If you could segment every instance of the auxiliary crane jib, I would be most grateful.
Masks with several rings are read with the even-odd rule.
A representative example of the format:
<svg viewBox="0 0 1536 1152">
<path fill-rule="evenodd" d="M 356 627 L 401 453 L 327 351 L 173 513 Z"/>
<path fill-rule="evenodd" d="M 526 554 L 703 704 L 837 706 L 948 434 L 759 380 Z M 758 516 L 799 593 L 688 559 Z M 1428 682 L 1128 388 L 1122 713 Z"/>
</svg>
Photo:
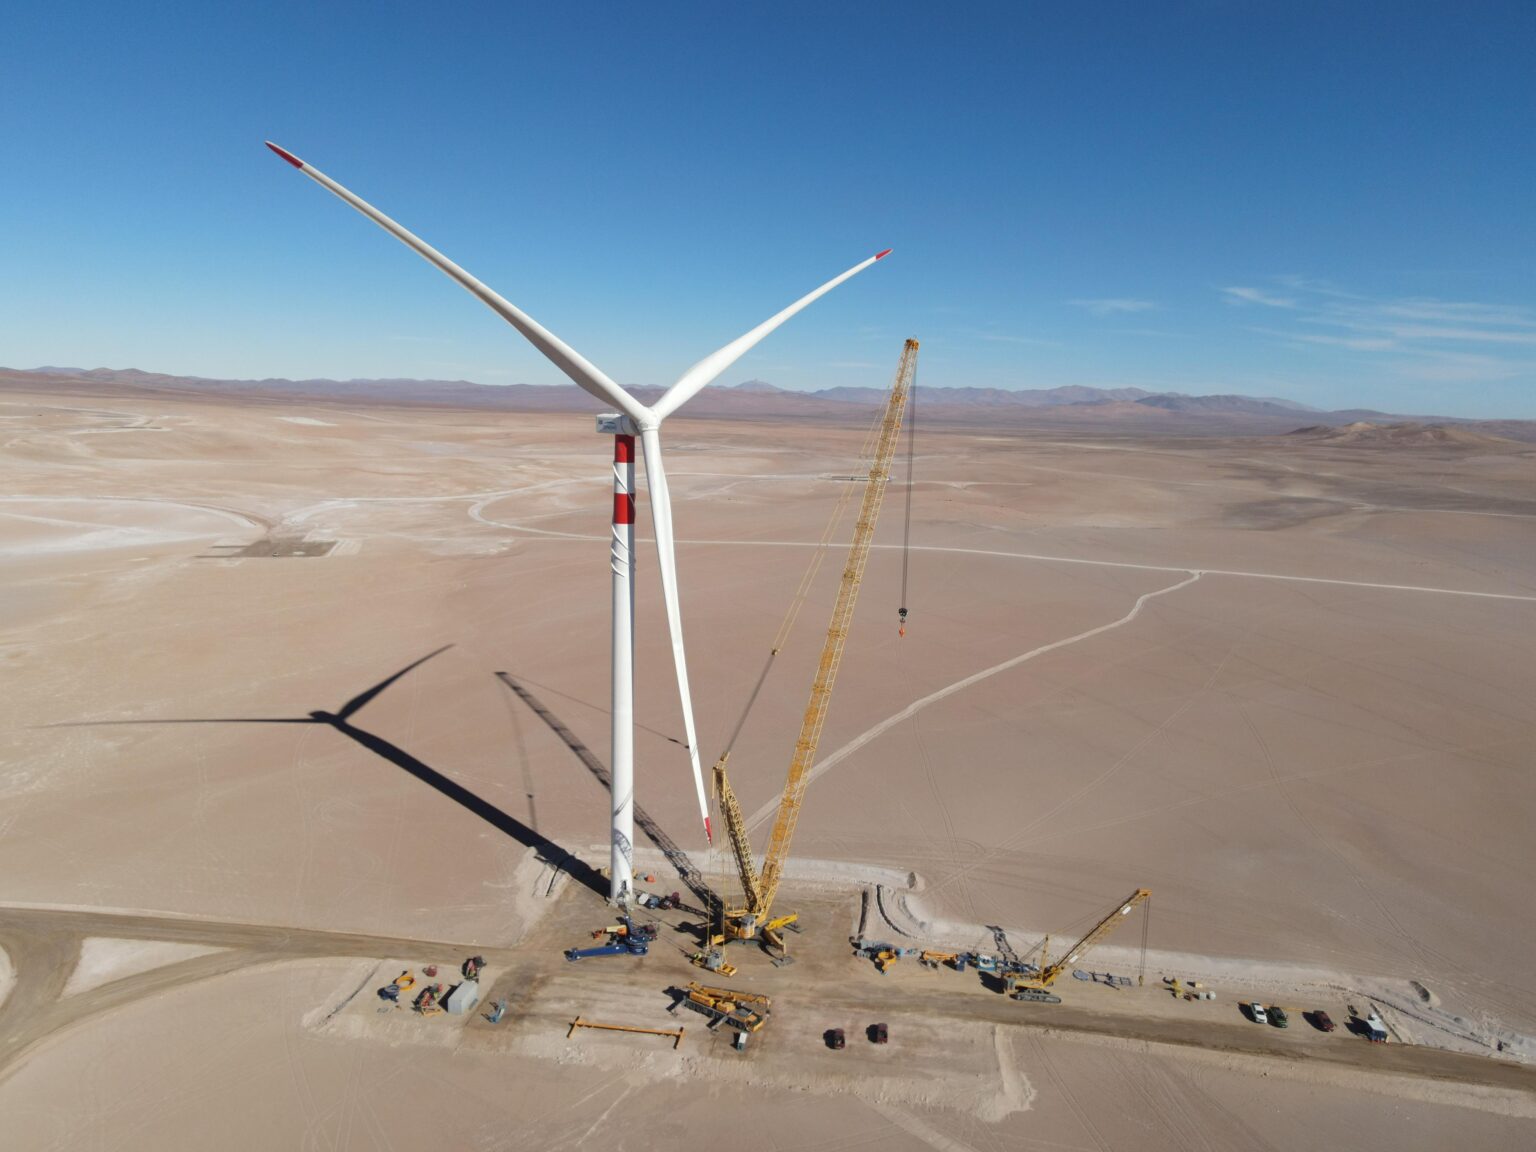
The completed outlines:
<svg viewBox="0 0 1536 1152">
<path fill-rule="evenodd" d="M 1042 950 L 1040 971 L 1032 974 L 1018 971 L 1009 972 L 1004 979 L 1004 991 L 1014 1000 L 1050 1003 L 1060 1003 L 1061 999 L 1048 989 L 1068 966 L 1080 960 L 1089 949 L 1109 935 L 1129 913 L 1149 900 L 1151 894 L 1148 889 L 1139 888 L 1117 905 L 1055 963 L 1049 960 L 1050 937 L 1046 936 Z M 1145 956 L 1145 936 L 1143 942 L 1143 963 Z"/>
<path fill-rule="evenodd" d="M 723 909 L 721 931 L 710 938 L 711 945 L 758 938 L 783 953 L 782 929 L 794 925 L 799 913 L 774 916 L 772 911 L 829 706 L 900 433 L 904 407 L 916 373 L 918 341 L 908 339 L 905 345 L 880 426 L 875 452 L 833 612 L 761 871 L 754 862 L 746 821 L 725 770 L 729 749 L 713 767 L 713 784 L 744 894 L 741 907 Z"/>
</svg>

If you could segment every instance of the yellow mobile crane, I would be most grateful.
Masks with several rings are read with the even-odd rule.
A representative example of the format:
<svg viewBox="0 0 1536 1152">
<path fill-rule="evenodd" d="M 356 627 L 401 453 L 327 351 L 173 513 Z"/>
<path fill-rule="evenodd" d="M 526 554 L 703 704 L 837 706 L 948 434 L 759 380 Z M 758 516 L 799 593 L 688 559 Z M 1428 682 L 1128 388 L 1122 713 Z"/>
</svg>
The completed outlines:
<svg viewBox="0 0 1536 1152">
<path fill-rule="evenodd" d="M 1061 1003 L 1060 998 L 1047 991 L 1066 967 L 1078 961 L 1092 947 L 1104 939 L 1133 909 L 1149 900 L 1151 894 L 1149 889 L 1138 888 L 1103 918 L 1057 962 L 1051 963 L 1049 959 L 1050 937 L 1046 935 L 1042 950 L 1040 971 L 1034 975 L 1018 972 L 1009 972 L 1005 978 L 1005 991 L 1012 999 L 1051 1003 Z M 1144 914 L 1142 952 L 1145 963 L 1146 933 L 1150 914 Z"/>
<path fill-rule="evenodd" d="M 759 937 L 782 952 L 784 945 L 779 930 L 797 921 L 798 913 L 771 917 L 772 910 L 826 717 L 899 436 L 906 399 L 915 380 L 919 342 L 910 338 L 906 342 L 887 403 L 850 550 L 761 872 L 755 867 L 746 821 L 725 772 L 729 748 L 713 768 L 714 787 L 743 889 L 743 907 L 723 909 L 721 932 L 711 937 L 711 945 Z"/>
</svg>

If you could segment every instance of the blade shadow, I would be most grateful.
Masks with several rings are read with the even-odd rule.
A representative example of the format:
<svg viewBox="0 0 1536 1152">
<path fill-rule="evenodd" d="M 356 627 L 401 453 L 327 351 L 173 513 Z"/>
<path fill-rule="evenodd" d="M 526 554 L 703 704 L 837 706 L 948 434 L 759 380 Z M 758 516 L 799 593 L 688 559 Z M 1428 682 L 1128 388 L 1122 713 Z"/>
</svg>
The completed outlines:
<svg viewBox="0 0 1536 1152">
<path fill-rule="evenodd" d="M 337 716 L 340 720 L 345 721 L 365 706 L 390 686 L 418 667 L 451 648 L 453 644 L 448 644 L 418 659 L 344 704 Z M 319 718 L 319 712 L 310 714 Z"/>
<path fill-rule="evenodd" d="M 608 886 L 598 871 L 553 841 L 393 743 L 354 724 L 347 719 L 404 676 L 447 649 L 449 645 L 422 657 L 347 702 L 338 714 L 318 709 L 305 717 L 242 717 L 74 722 L 41 726 L 48 728 L 115 726 L 205 724 L 311 724 L 327 726 L 411 775 L 523 845 L 535 850 L 543 860 L 603 897 L 608 896 Z"/>
<path fill-rule="evenodd" d="M 637 802 L 633 807 L 635 822 L 672 865 L 685 886 L 714 914 L 721 900 L 710 887 L 704 876 L 688 855 Z M 497 672 L 496 677 L 550 728 L 611 795 L 612 779 L 608 768 L 571 730 L 519 681 L 507 672 Z"/>
</svg>

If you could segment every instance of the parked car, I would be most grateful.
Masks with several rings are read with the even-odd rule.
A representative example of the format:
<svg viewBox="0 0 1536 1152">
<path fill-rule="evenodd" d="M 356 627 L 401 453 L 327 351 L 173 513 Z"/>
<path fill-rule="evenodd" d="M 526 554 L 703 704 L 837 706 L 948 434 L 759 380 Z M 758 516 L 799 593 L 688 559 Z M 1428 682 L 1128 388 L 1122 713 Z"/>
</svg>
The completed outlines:
<svg viewBox="0 0 1536 1152">
<path fill-rule="evenodd" d="M 886 1044 L 888 1041 L 888 1032 L 886 1023 L 877 1023 L 870 1026 L 868 1034 L 871 1042 L 877 1044 Z"/>
<path fill-rule="evenodd" d="M 1277 1006 L 1271 1006 L 1268 1011 L 1269 1023 L 1278 1028 L 1288 1028 L 1288 1016 L 1283 1007 Z"/>
<path fill-rule="evenodd" d="M 1265 1009 L 1263 1005 L 1256 1001 L 1248 1003 L 1248 1010 L 1250 1015 L 1254 1022 L 1264 1024 L 1268 1022 L 1268 1017 Z"/>
<path fill-rule="evenodd" d="M 1331 1032 L 1335 1030 L 1336 1026 L 1329 1015 L 1325 1010 L 1314 1010 L 1310 1015 L 1310 1021 L 1314 1027 L 1323 1032 Z"/>
<path fill-rule="evenodd" d="M 846 1042 L 844 1031 L 838 1027 L 827 1031 L 824 1035 L 824 1040 L 829 1048 L 835 1050 L 840 1050 L 845 1048 Z"/>
</svg>

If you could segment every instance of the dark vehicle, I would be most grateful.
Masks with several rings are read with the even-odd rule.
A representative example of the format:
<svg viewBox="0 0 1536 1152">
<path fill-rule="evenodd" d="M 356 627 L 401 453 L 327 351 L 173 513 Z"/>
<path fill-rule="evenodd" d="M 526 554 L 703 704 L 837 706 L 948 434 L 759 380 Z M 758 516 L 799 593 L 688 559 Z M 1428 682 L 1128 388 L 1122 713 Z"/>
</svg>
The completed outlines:
<svg viewBox="0 0 1536 1152">
<path fill-rule="evenodd" d="M 1323 1010 L 1315 1010 L 1309 1014 L 1310 1023 L 1321 1032 L 1331 1032 L 1335 1030 L 1336 1026 L 1327 1012 Z"/>
<path fill-rule="evenodd" d="M 840 1050 L 845 1048 L 846 1042 L 844 1031 L 839 1028 L 831 1029 L 824 1033 L 824 1039 L 828 1047 L 833 1050 Z"/>
<path fill-rule="evenodd" d="M 868 1037 L 871 1042 L 875 1044 L 886 1044 L 888 1040 L 887 1024 L 883 1023 L 877 1023 L 869 1026 L 868 1031 Z"/>
<path fill-rule="evenodd" d="M 1284 1029 L 1288 1027 L 1289 1023 L 1287 1014 L 1283 1008 L 1279 1006 L 1271 1006 L 1269 1010 L 1269 1021 L 1273 1026 Z"/>
</svg>

